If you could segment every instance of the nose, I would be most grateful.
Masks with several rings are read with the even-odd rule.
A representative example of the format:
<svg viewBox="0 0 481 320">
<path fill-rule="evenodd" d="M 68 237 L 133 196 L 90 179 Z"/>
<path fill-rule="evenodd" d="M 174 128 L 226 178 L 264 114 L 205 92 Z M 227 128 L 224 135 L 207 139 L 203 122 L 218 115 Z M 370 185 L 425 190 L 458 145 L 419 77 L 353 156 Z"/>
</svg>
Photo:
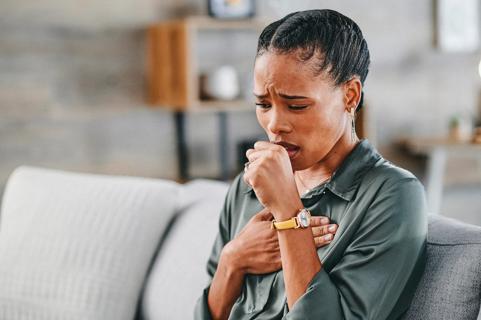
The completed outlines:
<svg viewBox="0 0 481 320">
<path fill-rule="evenodd" d="M 281 109 L 281 108 L 273 106 L 267 116 L 268 118 L 267 125 L 267 129 L 272 133 L 275 135 L 278 135 L 283 133 L 287 133 L 291 131 L 291 127 L 285 114 Z"/>
</svg>

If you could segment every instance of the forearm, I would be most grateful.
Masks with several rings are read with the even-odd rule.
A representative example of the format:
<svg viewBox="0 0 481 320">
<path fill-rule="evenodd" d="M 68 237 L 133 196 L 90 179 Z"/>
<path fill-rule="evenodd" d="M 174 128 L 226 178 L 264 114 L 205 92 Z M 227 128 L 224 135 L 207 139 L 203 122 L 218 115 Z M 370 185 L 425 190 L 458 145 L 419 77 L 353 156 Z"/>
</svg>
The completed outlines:
<svg viewBox="0 0 481 320">
<path fill-rule="evenodd" d="M 239 296 L 240 295 L 244 279 L 244 273 L 230 258 L 226 251 L 223 251 L 216 271 L 212 280 L 208 296 L 208 304 L 212 319 L 227 319 L 234 303 Z"/>
<path fill-rule="evenodd" d="M 290 310 L 296 301 L 305 293 L 309 284 L 313 278 L 320 270 L 322 266 L 317 254 L 316 248 L 312 234 L 312 229 L 309 227 L 305 229 L 299 228 L 300 229 L 279 230 L 278 233 L 279 244 L 286 291 L 287 300 Z M 290 218 L 295 214 L 297 210 L 303 206 L 300 200 L 277 213 L 278 220 L 285 220 Z"/>
<path fill-rule="evenodd" d="M 318 257 L 310 228 L 305 229 L 299 229 L 283 230 L 278 232 L 281 255 L 288 306 L 291 308 L 298 299 L 305 293 L 308 286 L 315 274 L 319 272 L 322 266 Z"/>
</svg>

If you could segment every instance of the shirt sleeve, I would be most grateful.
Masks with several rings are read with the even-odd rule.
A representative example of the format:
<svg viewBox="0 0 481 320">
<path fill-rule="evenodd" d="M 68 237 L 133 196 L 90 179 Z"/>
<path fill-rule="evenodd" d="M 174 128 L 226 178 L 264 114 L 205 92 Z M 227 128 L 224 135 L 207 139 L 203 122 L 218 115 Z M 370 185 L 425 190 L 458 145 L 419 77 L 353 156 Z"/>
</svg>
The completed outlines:
<svg viewBox="0 0 481 320">
<path fill-rule="evenodd" d="M 230 240 L 230 223 L 232 203 L 237 192 L 240 177 L 238 176 L 234 181 L 227 192 L 220 214 L 218 226 L 218 232 L 213 245 L 206 267 L 209 278 L 210 278 L 209 283 L 203 291 L 201 296 L 197 301 L 194 311 L 194 320 L 210 320 L 212 319 L 208 305 L 208 300 L 207 300 L 212 279 L 217 268 L 221 252 L 226 243 Z"/>
<path fill-rule="evenodd" d="M 424 268 L 427 227 L 426 205 L 423 185 L 415 178 L 405 178 L 380 189 L 367 211 L 358 229 L 340 261 L 328 272 L 322 268 L 312 279 L 305 293 L 296 302 L 291 310 L 284 315 L 284 320 L 305 319 L 387 319 L 396 318 L 405 311 L 415 290 L 415 286 Z M 398 302 L 406 301 L 404 309 L 399 309 Z"/>
</svg>

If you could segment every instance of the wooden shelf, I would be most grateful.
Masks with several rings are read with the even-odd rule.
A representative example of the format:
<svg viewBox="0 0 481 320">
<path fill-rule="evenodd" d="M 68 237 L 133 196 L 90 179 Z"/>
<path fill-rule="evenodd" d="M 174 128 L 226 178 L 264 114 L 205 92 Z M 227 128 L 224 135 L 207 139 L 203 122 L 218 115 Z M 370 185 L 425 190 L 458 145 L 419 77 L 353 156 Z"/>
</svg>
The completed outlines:
<svg viewBox="0 0 481 320">
<path fill-rule="evenodd" d="M 154 107 L 164 107 L 178 111 L 198 111 L 222 109 L 229 110 L 242 110 L 253 109 L 251 102 L 242 100 L 230 101 L 206 101 L 200 100 L 200 79 L 198 49 L 198 33 L 203 30 L 223 32 L 228 31 L 242 31 L 253 32 L 257 36 L 267 23 L 258 19 L 236 20 L 220 20 L 202 16 L 194 16 L 181 19 L 162 22 L 151 25 L 147 31 L 147 60 L 148 104 Z"/>
</svg>

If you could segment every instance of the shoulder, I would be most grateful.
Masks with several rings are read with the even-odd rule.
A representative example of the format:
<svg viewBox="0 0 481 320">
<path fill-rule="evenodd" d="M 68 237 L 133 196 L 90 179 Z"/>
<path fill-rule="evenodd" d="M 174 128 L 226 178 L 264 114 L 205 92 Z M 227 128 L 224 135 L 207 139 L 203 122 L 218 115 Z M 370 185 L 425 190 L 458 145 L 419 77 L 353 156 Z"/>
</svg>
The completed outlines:
<svg viewBox="0 0 481 320">
<path fill-rule="evenodd" d="M 387 160 L 382 157 L 366 172 L 363 182 L 366 188 L 383 189 L 398 188 L 406 185 L 418 188 L 424 189 L 418 178 L 411 172 L 403 168 L 398 166 Z"/>
<path fill-rule="evenodd" d="M 393 222 L 400 223 L 404 223 L 418 221 L 424 221 L 427 213 L 425 194 L 424 186 L 413 173 L 405 169 L 395 165 L 389 161 L 382 158 L 365 174 L 359 196 L 369 196 L 369 215 L 391 217 Z"/>
</svg>

